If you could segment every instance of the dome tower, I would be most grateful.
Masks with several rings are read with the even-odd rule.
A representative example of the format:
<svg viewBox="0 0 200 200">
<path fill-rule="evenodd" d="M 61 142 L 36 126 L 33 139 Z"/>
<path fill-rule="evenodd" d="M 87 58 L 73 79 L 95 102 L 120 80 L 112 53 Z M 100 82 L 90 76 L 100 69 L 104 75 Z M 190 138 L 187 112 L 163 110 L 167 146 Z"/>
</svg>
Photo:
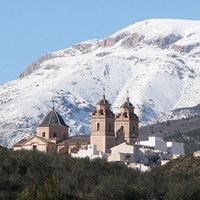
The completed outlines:
<svg viewBox="0 0 200 200">
<path fill-rule="evenodd" d="M 68 132 L 69 126 L 65 124 L 64 120 L 63 119 L 58 112 L 55 111 L 54 107 L 52 107 L 52 109 L 45 117 L 42 121 L 37 127 L 37 136 L 42 137 L 48 139 L 55 139 L 56 141 L 56 143 L 64 139 L 68 138 Z"/>
<path fill-rule="evenodd" d="M 121 111 L 116 117 L 115 123 L 116 127 L 116 140 L 117 142 L 117 138 L 121 135 L 123 135 L 123 138 L 122 136 L 120 137 L 128 143 L 135 144 L 133 143 L 137 142 L 139 134 L 138 129 L 138 125 L 139 121 L 138 117 L 134 112 L 134 107 L 132 103 L 129 100 L 128 91 L 127 93 L 127 98 L 120 108 Z M 122 140 L 121 142 L 123 142 Z"/>
<path fill-rule="evenodd" d="M 108 152 L 109 149 L 115 145 L 115 134 L 114 130 L 115 116 L 113 112 L 110 109 L 111 104 L 106 100 L 105 95 L 104 93 L 103 96 L 101 100 L 97 103 L 95 112 L 92 113 L 92 128 L 91 132 L 90 143 L 97 146 L 97 150 L 103 152 L 103 153 Z"/>
</svg>

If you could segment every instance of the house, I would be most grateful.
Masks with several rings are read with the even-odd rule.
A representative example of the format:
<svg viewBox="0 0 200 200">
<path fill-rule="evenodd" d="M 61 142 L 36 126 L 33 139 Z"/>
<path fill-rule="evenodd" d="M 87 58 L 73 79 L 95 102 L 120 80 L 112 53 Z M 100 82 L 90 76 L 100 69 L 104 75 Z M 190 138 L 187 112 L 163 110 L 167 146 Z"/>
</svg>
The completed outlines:
<svg viewBox="0 0 200 200">
<path fill-rule="evenodd" d="M 120 144 L 111 148 L 111 151 L 109 155 L 108 156 L 107 160 L 110 162 L 117 162 L 132 163 L 136 161 L 135 154 L 135 146 L 132 144 L 128 144 L 125 142 L 124 142 Z"/>
<path fill-rule="evenodd" d="M 200 155 L 200 151 L 195 151 L 193 155 L 195 156 L 193 157 L 199 157 Z"/>
<path fill-rule="evenodd" d="M 92 144 L 88 145 L 86 146 L 88 147 L 83 148 L 85 147 L 81 147 L 77 153 L 71 153 L 71 156 L 74 157 L 79 158 L 83 158 L 87 157 L 91 159 L 98 158 L 105 158 L 105 155 L 98 151 L 97 152 L 97 148 L 96 145 L 90 145 Z"/>
<path fill-rule="evenodd" d="M 132 144 L 124 142 L 111 148 L 111 151 L 109 155 L 107 160 L 111 162 L 121 162 L 129 165 L 132 167 L 141 168 L 141 167 L 145 168 L 142 170 L 149 170 L 143 166 L 147 166 L 162 165 L 166 163 L 170 160 L 174 159 L 180 156 L 180 155 L 184 155 L 184 148 L 183 143 L 172 142 L 168 142 L 164 141 L 161 137 L 149 137 L 149 141 L 140 141 L 140 144 Z"/>
<path fill-rule="evenodd" d="M 185 155 L 184 152 L 184 145 L 183 143 L 175 142 L 168 142 L 164 141 L 161 137 L 157 137 L 153 136 L 152 137 L 148 137 L 148 140 L 146 141 L 140 141 L 139 144 L 142 145 L 154 148 L 156 150 L 158 150 L 164 152 L 169 155 Z"/>
</svg>

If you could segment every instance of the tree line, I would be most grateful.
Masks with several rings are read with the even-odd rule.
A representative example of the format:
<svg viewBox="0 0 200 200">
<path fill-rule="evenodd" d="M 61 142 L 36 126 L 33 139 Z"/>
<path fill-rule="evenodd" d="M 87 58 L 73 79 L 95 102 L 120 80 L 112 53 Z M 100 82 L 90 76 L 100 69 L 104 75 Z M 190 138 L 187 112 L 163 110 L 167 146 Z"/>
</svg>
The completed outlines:
<svg viewBox="0 0 200 200">
<path fill-rule="evenodd" d="M 98 159 L 90 160 L 86 158 L 82 159 L 73 158 L 68 155 L 63 155 L 51 153 L 49 154 L 37 151 L 27 151 L 25 150 L 15 151 L 1 147 L 0 150 L 0 199 L 7 200 L 88 200 L 92 199 L 103 200 L 120 200 L 124 199 L 137 200 L 177 200 L 200 199 L 200 159 L 192 157 L 182 157 L 162 167 L 156 167 L 148 172 L 141 172 L 138 170 L 130 168 L 123 164 L 114 162 L 110 163 L 103 159 Z"/>
</svg>

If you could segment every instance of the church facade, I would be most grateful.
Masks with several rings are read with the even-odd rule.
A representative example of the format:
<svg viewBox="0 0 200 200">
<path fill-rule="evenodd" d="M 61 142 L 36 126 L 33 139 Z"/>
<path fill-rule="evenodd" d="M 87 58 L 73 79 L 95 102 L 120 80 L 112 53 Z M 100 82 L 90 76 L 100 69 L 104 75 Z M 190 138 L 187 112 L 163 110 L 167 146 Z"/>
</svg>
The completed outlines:
<svg viewBox="0 0 200 200">
<path fill-rule="evenodd" d="M 137 142 L 139 134 L 138 133 L 138 126 L 139 120 L 137 116 L 134 112 L 134 106 L 130 102 L 128 96 L 127 98 L 120 108 L 120 113 L 117 115 L 114 114 L 111 109 L 111 105 L 106 99 L 104 94 L 102 98 L 96 105 L 96 110 L 92 114 L 91 120 L 92 124 L 91 129 L 91 133 L 90 137 L 77 137 L 69 138 L 68 133 L 69 127 L 64 121 L 60 114 L 53 108 L 45 117 L 42 121 L 37 127 L 37 132 L 35 136 L 29 139 L 22 139 L 12 147 L 15 150 L 25 149 L 30 150 L 38 150 L 46 152 L 71 153 L 76 153 L 81 147 L 87 149 L 89 144 L 95 145 L 98 151 L 104 153 L 109 153 L 111 148 L 121 143 L 126 142 L 131 144 L 135 144 Z"/>
<path fill-rule="evenodd" d="M 111 148 L 117 145 L 126 141 L 127 143 L 134 144 L 137 142 L 139 134 L 138 129 L 138 125 L 139 121 L 138 117 L 134 112 L 134 108 L 133 104 L 129 102 L 129 98 L 128 96 L 126 100 L 122 105 L 120 109 L 121 109 L 119 114 L 115 116 L 115 115 L 111 110 L 111 104 L 106 99 L 104 94 L 103 97 L 97 104 L 96 109 L 92 114 L 92 127 L 90 139 L 90 143 L 97 146 L 97 150 L 104 153 L 109 152 Z"/>
<path fill-rule="evenodd" d="M 24 149 L 31 150 L 38 150 L 46 152 L 56 152 L 58 149 L 58 144 L 64 140 L 68 138 L 68 134 L 69 126 L 65 124 L 64 120 L 63 119 L 58 112 L 55 111 L 54 106 L 51 111 L 47 114 L 40 124 L 37 127 L 37 132 L 35 136 L 29 139 L 23 139 L 16 143 L 13 147 L 14 150 Z"/>
</svg>

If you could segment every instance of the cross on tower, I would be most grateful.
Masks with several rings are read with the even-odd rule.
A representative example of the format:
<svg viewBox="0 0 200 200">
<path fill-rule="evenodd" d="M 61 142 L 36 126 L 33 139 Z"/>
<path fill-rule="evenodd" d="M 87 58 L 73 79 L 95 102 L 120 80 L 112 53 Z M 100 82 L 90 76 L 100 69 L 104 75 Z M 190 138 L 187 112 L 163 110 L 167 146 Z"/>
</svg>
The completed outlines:
<svg viewBox="0 0 200 200">
<path fill-rule="evenodd" d="M 52 108 L 54 111 L 54 103 L 55 101 L 52 97 Z"/>
<path fill-rule="evenodd" d="M 129 90 L 127 88 L 127 102 L 129 102 Z"/>
</svg>

